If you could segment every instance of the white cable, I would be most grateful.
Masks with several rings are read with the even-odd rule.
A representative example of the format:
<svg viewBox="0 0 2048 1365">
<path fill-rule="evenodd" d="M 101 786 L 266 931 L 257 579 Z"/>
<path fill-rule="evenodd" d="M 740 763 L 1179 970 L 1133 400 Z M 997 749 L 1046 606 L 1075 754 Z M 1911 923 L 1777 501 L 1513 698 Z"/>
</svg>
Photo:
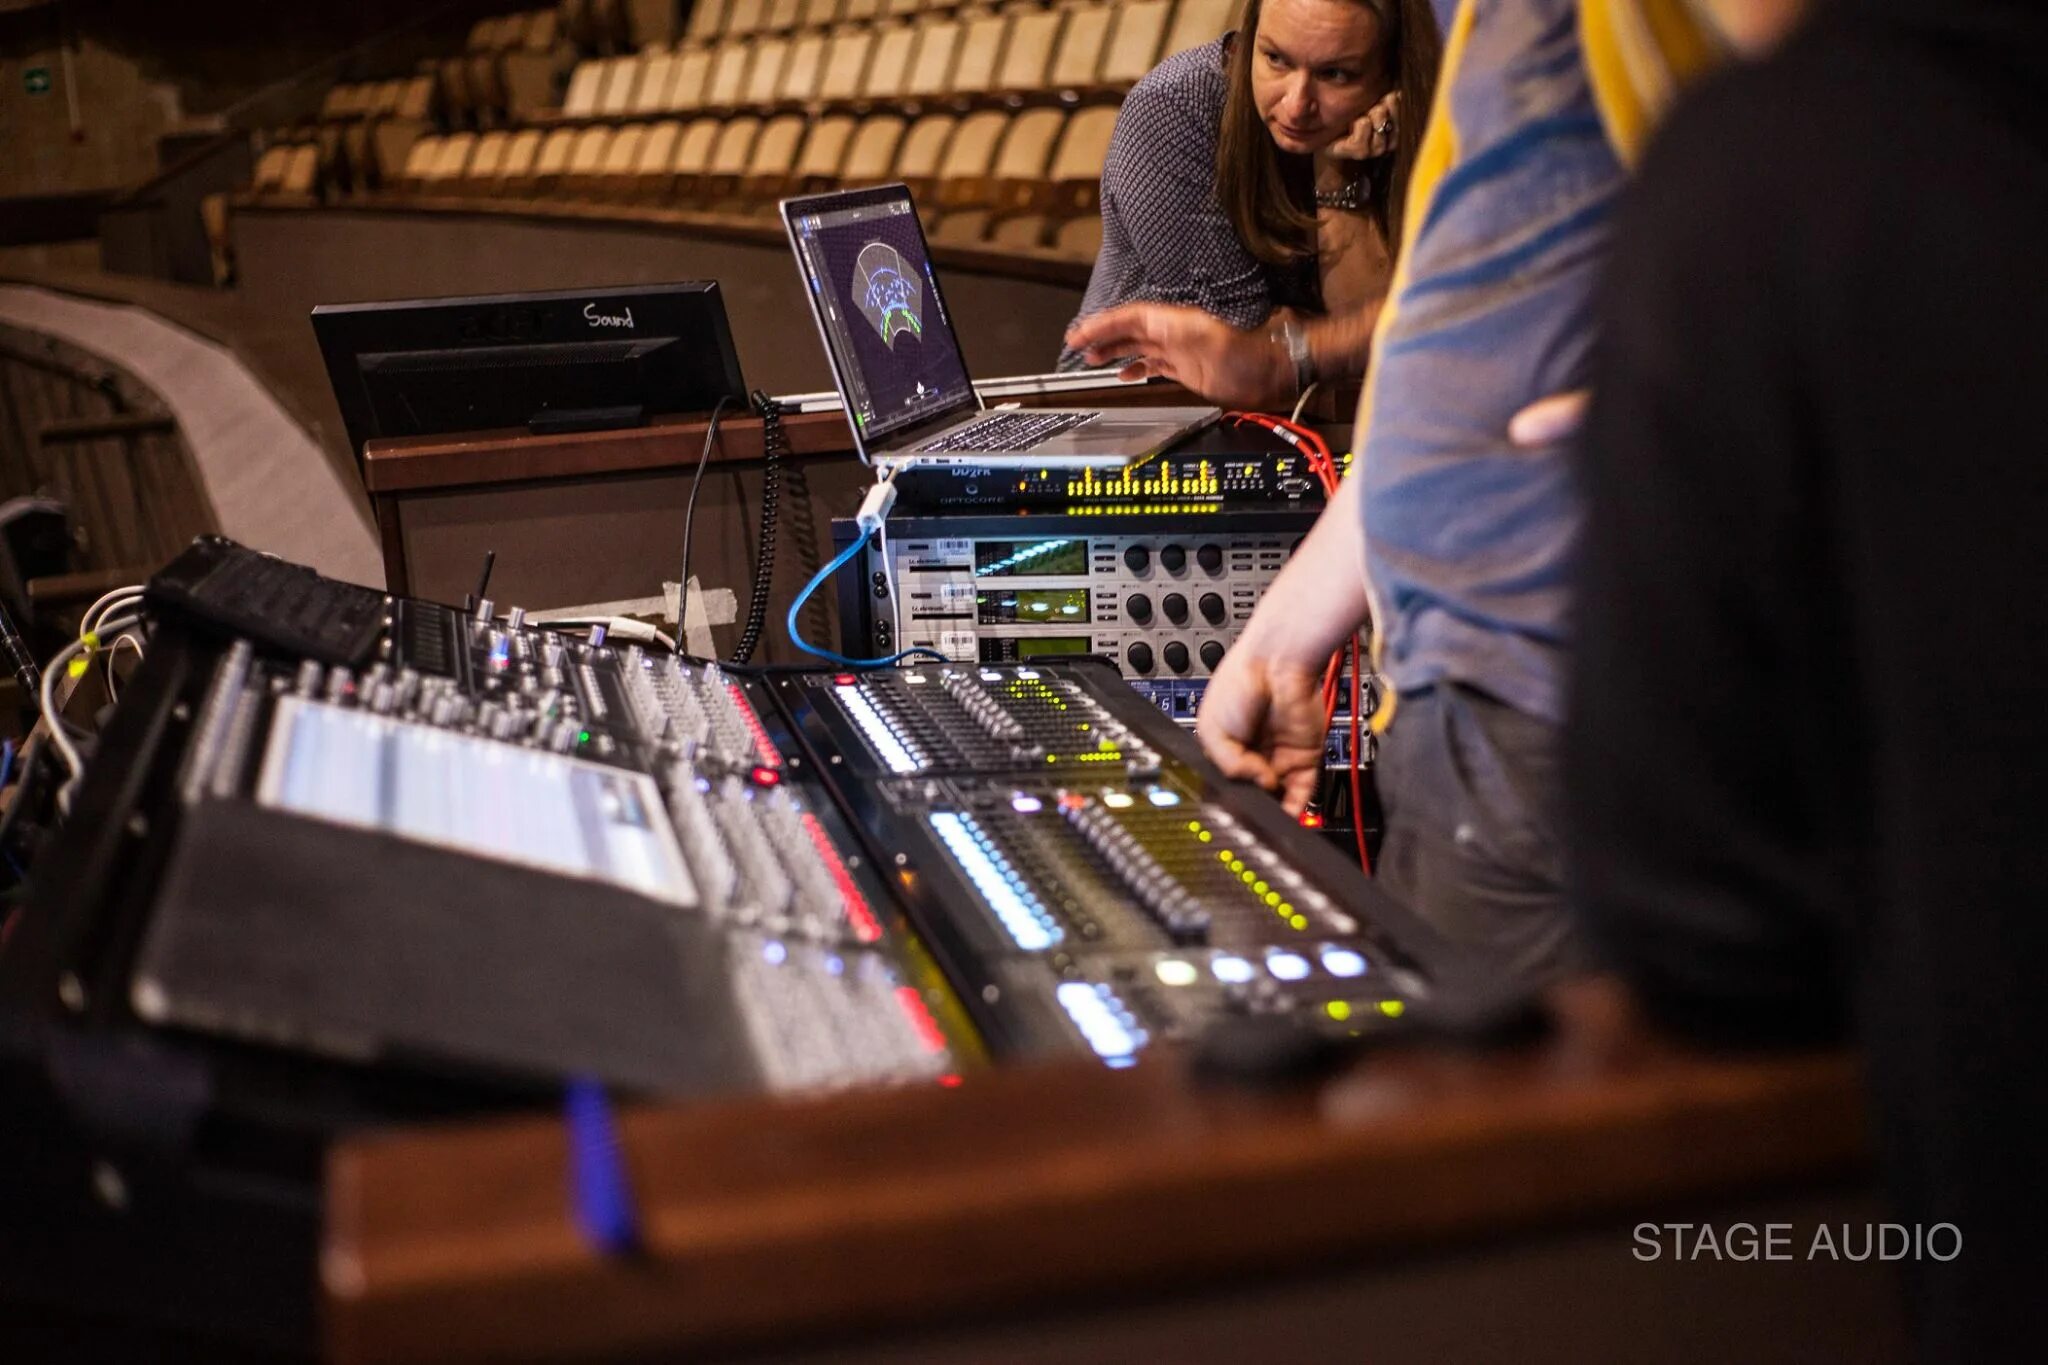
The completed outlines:
<svg viewBox="0 0 2048 1365">
<path fill-rule="evenodd" d="M 68 676 L 67 664 L 80 653 L 89 653 L 94 646 L 85 637 L 66 644 L 44 669 L 39 698 L 44 725 L 71 775 L 58 789 L 56 800 L 59 812 L 69 815 L 72 790 L 82 778 L 84 767 L 83 758 L 64 727 L 60 704 L 55 700 L 54 690 L 61 675 Z M 120 632 L 139 623 L 140 616 L 130 615 L 104 623 L 109 631 Z"/>
<path fill-rule="evenodd" d="M 1312 381 L 1301 393 L 1298 398 L 1289 420 L 1296 423 L 1300 422 L 1302 413 L 1307 403 L 1316 390 L 1318 382 Z"/>
<path fill-rule="evenodd" d="M 140 599 L 145 590 L 143 585 L 132 585 L 111 590 L 104 594 L 87 608 L 80 621 L 80 636 L 94 629 L 96 619 L 103 611 L 110 613 L 124 598 Z"/>
</svg>

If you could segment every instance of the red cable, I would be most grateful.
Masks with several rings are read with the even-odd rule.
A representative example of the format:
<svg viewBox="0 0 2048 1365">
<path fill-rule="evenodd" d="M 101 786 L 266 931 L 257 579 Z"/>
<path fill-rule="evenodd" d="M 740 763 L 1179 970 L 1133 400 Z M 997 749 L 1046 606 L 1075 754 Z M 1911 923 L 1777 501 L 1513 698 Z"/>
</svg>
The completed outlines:
<svg viewBox="0 0 2048 1365">
<path fill-rule="evenodd" d="M 1354 835 L 1361 868 L 1367 876 L 1372 876 L 1372 867 L 1363 830 L 1361 767 L 1361 725 L 1362 697 L 1360 657 L 1356 634 L 1350 640 L 1350 650 L 1352 671 L 1351 694 L 1349 777 Z"/>
</svg>

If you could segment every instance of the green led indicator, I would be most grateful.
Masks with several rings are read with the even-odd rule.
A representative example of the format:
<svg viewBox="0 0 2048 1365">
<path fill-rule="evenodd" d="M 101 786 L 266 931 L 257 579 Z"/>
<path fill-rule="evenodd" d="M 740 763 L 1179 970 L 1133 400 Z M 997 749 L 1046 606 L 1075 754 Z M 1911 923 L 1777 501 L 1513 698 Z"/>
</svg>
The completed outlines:
<svg viewBox="0 0 2048 1365">
<path fill-rule="evenodd" d="M 587 744 L 591 738 L 591 732 L 586 729 L 579 732 L 578 740 L 579 744 Z"/>
</svg>

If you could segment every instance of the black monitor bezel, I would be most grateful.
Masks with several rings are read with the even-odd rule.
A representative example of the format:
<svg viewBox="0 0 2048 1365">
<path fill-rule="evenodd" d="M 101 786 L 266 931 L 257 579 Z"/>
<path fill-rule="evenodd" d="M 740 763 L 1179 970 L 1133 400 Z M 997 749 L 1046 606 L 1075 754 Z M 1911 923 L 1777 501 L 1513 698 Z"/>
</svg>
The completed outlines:
<svg viewBox="0 0 2048 1365">
<path fill-rule="evenodd" d="M 560 322 L 560 334 L 532 335 L 532 344 L 624 339 L 613 335 L 587 336 L 570 330 L 566 321 L 589 305 L 638 304 L 652 320 L 644 336 L 675 336 L 702 356 L 708 352 L 725 397 L 744 405 L 747 392 L 720 287 L 716 281 L 700 280 L 656 284 L 319 304 L 310 311 L 312 326 L 359 473 L 367 441 L 386 435 L 378 427 L 359 360 L 362 356 L 412 351 L 495 347 L 518 343 L 500 334 L 468 336 L 462 330 L 466 322 L 515 309 L 538 310 L 550 324 Z M 704 408 L 650 407 L 646 418 L 710 410 Z"/>
</svg>

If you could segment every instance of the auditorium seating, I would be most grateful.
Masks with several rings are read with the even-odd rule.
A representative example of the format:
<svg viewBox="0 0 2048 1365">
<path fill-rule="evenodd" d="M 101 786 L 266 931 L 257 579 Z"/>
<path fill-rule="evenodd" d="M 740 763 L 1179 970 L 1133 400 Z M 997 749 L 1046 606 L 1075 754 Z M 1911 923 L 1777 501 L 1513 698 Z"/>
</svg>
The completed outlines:
<svg viewBox="0 0 2048 1365">
<path fill-rule="evenodd" d="M 461 47 L 409 74 L 339 84 L 325 93 L 316 124 L 275 133 L 252 178 L 254 194 L 337 200 L 362 194 L 533 201 L 588 200 L 760 217 L 785 193 L 902 178 L 916 190 L 935 237 L 948 242 L 1088 258 L 1099 245 L 1097 181 L 1122 93 L 1165 55 L 1214 38 L 1232 24 L 1243 0 L 805 0 L 698 0 L 676 26 L 662 0 L 563 0 L 562 4 L 479 20 Z"/>
</svg>

